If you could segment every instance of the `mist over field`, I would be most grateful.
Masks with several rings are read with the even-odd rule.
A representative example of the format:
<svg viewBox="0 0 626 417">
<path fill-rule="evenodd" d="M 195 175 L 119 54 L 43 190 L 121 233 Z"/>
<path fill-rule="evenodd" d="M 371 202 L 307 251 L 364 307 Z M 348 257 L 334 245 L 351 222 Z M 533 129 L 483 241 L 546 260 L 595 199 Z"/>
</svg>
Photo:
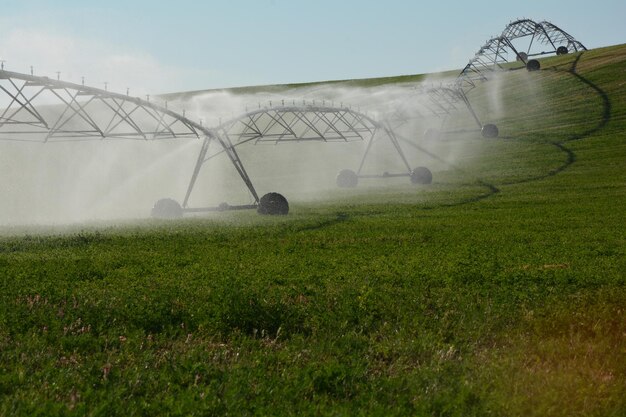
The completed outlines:
<svg viewBox="0 0 626 417">
<path fill-rule="evenodd" d="M 148 217 L 153 204 L 160 198 L 172 198 L 182 203 L 201 144 L 199 139 L 145 140 L 138 141 L 102 139 L 76 143 L 38 143 L 0 142 L 0 183 L 4 194 L 0 202 L 0 224 L 48 224 L 86 222 L 92 220 L 141 219 Z M 448 169 L 459 159 L 480 151 L 468 138 L 479 138 L 478 128 L 462 103 L 447 118 L 433 113 L 434 104 L 422 90 L 423 86 L 437 86 L 451 81 L 435 74 L 420 82 L 411 82 L 368 87 L 354 87 L 339 83 L 282 89 L 241 94 L 222 90 L 204 92 L 179 100 L 170 101 L 167 107 L 209 127 L 216 127 L 245 113 L 263 108 L 309 105 L 350 108 L 390 127 L 401 138 L 400 145 L 412 168 L 424 165 L 435 173 Z M 260 196 L 271 191 L 283 193 L 291 202 L 342 198 L 335 184 L 336 174 L 343 169 L 357 170 L 365 151 L 369 135 L 362 141 L 345 142 L 248 143 L 236 148 Z M 221 154 L 204 165 L 189 201 L 189 207 L 215 206 L 223 202 L 231 204 L 248 204 L 254 201 L 226 155 Z M 407 173 L 406 168 L 385 132 L 379 131 L 364 165 L 362 174 Z M 498 75 L 482 89 L 481 113 L 496 116 L 502 114 L 500 78 L 507 75 Z M 407 184 L 408 178 L 366 179 L 359 183 L 358 193 L 367 193 L 368 189 Z M 425 142 L 422 135 L 426 129 L 441 129 L 445 122 L 445 128 L 460 128 L 462 132 Z M 212 142 L 209 155 L 221 151 L 220 144 Z M 55 112 L 53 106 L 46 111 Z"/>
<path fill-rule="evenodd" d="M 102 219 L 129 218 L 144 218 L 150 215 L 151 201 L 183 189 L 194 161 L 197 144 L 189 140 L 160 142 L 154 141 L 109 141 L 105 140 L 79 143 L 1 143 L 3 150 L 0 157 L 0 167 L 3 197 L 0 201 L 0 211 L 3 224 L 20 223 L 71 223 Z"/>
<path fill-rule="evenodd" d="M 148 12 L 131 14 L 124 3 L 132 37 L 112 32 L 105 12 L 112 4 L 97 5 L 97 19 L 81 19 L 75 38 L 88 40 L 72 46 L 65 37 L 0 36 L 0 57 L 19 73 L 0 72 L 0 416 L 67 415 L 203 415 L 566 416 L 626 416 L 626 244 L 624 240 L 626 133 L 626 44 L 546 56 L 541 48 L 527 71 L 521 61 L 504 60 L 500 71 L 473 72 L 501 46 L 501 38 L 490 38 L 457 79 L 458 72 L 280 85 L 298 79 L 296 66 L 325 78 L 340 67 L 325 55 L 347 38 L 351 47 L 337 50 L 359 70 L 384 62 L 392 73 L 406 73 L 396 60 L 385 58 L 386 49 L 410 41 L 403 55 L 439 65 L 443 63 L 421 46 L 447 47 L 443 33 L 435 39 L 427 23 L 457 30 L 469 44 L 499 19 L 483 14 L 473 29 L 464 12 L 464 27 L 419 13 L 410 15 L 385 4 L 372 25 L 355 17 L 369 6 L 361 2 L 346 16 L 332 3 L 334 14 L 322 17 L 301 14 L 302 6 L 273 0 L 252 17 L 264 27 L 201 15 L 198 9 L 218 6 L 193 4 L 194 14 L 177 3 L 166 3 L 173 9 L 185 9 L 184 19 L 167 14 L 167 24 L 157 25 Z M 202 135 L 230 135 L 236 150 L 259 196 L 278 191 L 289 201 L 289 216 L 258 215 L 252 196 L 218 140 L 212 142 L 183 217 L 177 204 L 152 206 L 163 197 L 182 202 L 200 152 L 207 150 Z M 338 171 L 358 170 L 369 139 L 340 126 L 312 128 L 299 117 L 333 120 L 347 107 L 346 121 L 358 114 L 379 128 L 355 189 L 337 187 Z M 230 67 L 232 80 L 247 72 L 259 78 L 267 71 L 280 80 L 224 82 L 202 67 L 189 68 L 197 60 Z M 156 56 L 133 53 L 132 42 L 167 52 L 192 52 L 192 59 L 172 58 L 164 69 Z M 304 29 L 315 20 L 316 33 L 271 36 L 270 16 Z M 219 60 L 215 49 L 247 29 L 255 31 L 238 47 L 225 48 L 233 59 Z M 30 55 L 51 62 L 32 77 L 16 67 Z M 105 40 L 117 45 L 89 46 L 87 29 L 102 23 Z M 224 36 L 183 36 L 181 29 L 211 29 L 222 24 Z M 543 48 L 541 26 L 523 19 L 525 29 L 533 31 L 531 47 Z M 38 8 L 49 22 L 69 13 L 56 4 Z M 432 172 L 432 181 L 411 182 L 407 170 L 424 167 Z M 357 20 L 379 43 L 369 44 L 346 25 Z M 329 142 L 293 140 L 329 128 Z M 429 36 L 407 36 L 397 24 L 400 18 Z M 392 128 L 408 161 L 405 166 L 386 133 Z M 188 86 L 242 85 L 252 86 L 188 92 Z M 227 208 L 222 202 L 251 210 L 207 212 L 201 208 Z M 87 86 L 102 88 L 107 79 L 109 93 L 76 86 L 84 73 Z M 269 12 L 273 8 L 299 10 L 297 17 Z M 188 19 L 201 17 L 208 25 L 192 25 Z M 138 37 L 142 23 L 150 26 L 145 38 Z M 9 5 L 0 23 L 12 20 Z M 354 59 L 363 51 L 368 57 L 364 64 Z M 297 58 L 303 50 L 315 63 Z M 248 134 L 244 123 L 259 124 Z M 327 9 L 311 2 L 310 11 Z M 380 38 L 385 23 L 393 26 Z"/>
</svg>

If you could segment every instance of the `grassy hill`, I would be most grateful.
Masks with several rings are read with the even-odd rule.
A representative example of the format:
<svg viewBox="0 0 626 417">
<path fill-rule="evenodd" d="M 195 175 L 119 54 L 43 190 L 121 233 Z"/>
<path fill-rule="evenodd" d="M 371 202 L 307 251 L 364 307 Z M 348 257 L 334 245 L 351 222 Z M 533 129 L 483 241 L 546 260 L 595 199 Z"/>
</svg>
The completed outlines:
<svg viewBox="0 0 626 417">
<path fill-rule="evenodd" d="M 246 94 L 269 93 L 278 93 L 301 88 L 307 88 L 321 86 L 330 86 L 359 87 L 363 88 L 402 83 L 413 83 L 422 81 L 425 77 L 425 74 L 418 74 L 414 75 L 407 75 L 366 79 L 340 80 L 333 80 L 316 82 L 272 85 L 236 87 L 224 89 L 216 89 L 169 93 L 160 95 L 163 99 L 170 100 L 182 100 L 191 98 L 205 93 L 216 92 L 226 92 L 237 95 Z M 445 77 L 453 77 L 458 75 L 459 71 L 449 71 L 438 75 Z"/>
<path fill-rule="evenodd" d="M 495 141 L 469 137 L 453 164 L 439 166 L 433 187 L 419 191 L 402 184 L 332 195 L 320 203 L 293 203 L 289 216 L 271 219 L 247 212 L 169 222 L 146 221 L 130 225 L 84 225 L 69 229 L 3 229 L 0 239 L 0 415 L 261 415 L 622 416 L 626 414 L 626 132 L 626 45 L 542 60 L 540 73 L 508 72 L 501 80 L 501 114 L 492 113 L 503 135 Z M 487 88 L 472 93 L 479 108 L 490 99 Z M 433 149 L 445 152 L 446 141 Z"/>
</svg>

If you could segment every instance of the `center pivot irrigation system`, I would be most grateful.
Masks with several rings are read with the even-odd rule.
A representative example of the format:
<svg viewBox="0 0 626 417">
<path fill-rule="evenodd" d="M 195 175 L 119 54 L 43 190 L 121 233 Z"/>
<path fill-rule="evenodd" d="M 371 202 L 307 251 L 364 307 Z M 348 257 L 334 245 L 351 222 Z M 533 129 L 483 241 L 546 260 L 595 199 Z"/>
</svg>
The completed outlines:
<svg viewBox="0 0 626 417">
<path fill-rule="evenodd" d="M 275 144 L 310 141 L 325 142 L 342 142 L 367 141 L 367 146 L 357 171 L 345 169 L 339 172 L 337 179 L 337 186 L 345 188 L 356 187 L 360 178 L 389 177 L 409 177 L 413 183 L 426 184 L 432 182 L 432 176 L 423 166 L 412 170 L 393 130 L 383 123 L 377 121 L 365 114 L 346 107 L 336 107 L 303 102 L 284 105 L 284 100 L 279 107 L 265 107 L 248 112 L 222 124 L 211 130 L 212 136 L 207 136 L 203 142 L 182 206 L 182 211 L 206 211 L 258 207 L 259 213 L 276 214 L 286 214 L 288 210 L 288 203 L 281 194 L 271 193 L 259 198 L 251 181 L 242 165 L 236 165 L 242 178 L 247 186 L 256 203 L 250 206 L 230 206 L 224 203 L 215 208 L 203 208 L 193 209 L 187 208 L 188 201 L 201 168 L 205 163 L 219 155 L 229 151 L 236 155 L 235 148 L 247 143 L 270 143 Z M 385 173 L 381 175 L 362 174 L 363 167 L 374 142 L 379 139 L 386 139 L 394 148 L 406 171 L 399 173 Z M 220 144 L 229 144 L 210 154 L 209 148 L 213 138 L 218 138 Z M 167 201 L 168 210 L 177 210 L 174 202 Z"/>
<path fill-rule="evenodd" d="M 373 118 L 349 107 L 302 102 L 261 107 L 212 128 L 206 127 L 178 113 L 151 101 L 92 87 L 44 77 L 7 71 L 3 67 L 0 71 L 0 99 L 4 106 L 0 111 L 0 141 L 42 142 L 47 143 L 106 139 L 145 140 L 198 139 L 202 144 L 182 205 L 172 199 L 166 198 L 155 202 L 152 212 L 155 217 L 179 217 L 186 213 L 194 212 L 254 209 L 263 214 L 288 214 L 288 201 L 281 195 L 272 191 L 260 197 L 236 149 L 245 143 L 334 142 L 364 141 L 367 145 L 357 170 L 343 169 L 337 176 L 337 186 L 354 188 L 362 178 L 408 177 L 415 184 L 431 184 L 433 175 L 425 166 L 412 169 L 390 124 Z M 488 81 L 493 71 L 514 68 L 517 61 L 532 72 L 541 68 L 536 56 L 586 50 L 584 46 L 568 34 L 549 22 L 538 23 L 525 19 L 510 23 L 500 36 L 491 38 L 469 62 L 454 82 L 436 87 L 419 87 L 417 91 L 427 99 L 425 107 L 434 115 L 442 117 L 442 128 L 447 117 L 464 105 L 471 114 L 485 137 L 498 137 L 498 128 L 492 124 L 483 124 L 472 107 L 467 94 L 481 82 Z M 234 205 L 223 203 L 216 207 L 189 208 L 188 202 L 201 169 L 205 163 L 221 154 L 226 154 L 254 200 L 250 204 Z M 403 168 L 399 173 L 363 174 L 363 168 L 374 142 L 385 139 L 396 152 Z M 428 137 L 440 132 L 426 131 Z M 527 41 L 526 46 L 520 46 L 520 41 Z M 211 148 L 213 141 L 220 146 Z M 537 52 L 537 47 L 546 49 Z"/>
<path fill-rule="evenodd" d="M 542 67 L 536 57 L 548 55 L 563 55 L 573 52 L 586 51 L 586 47 L 569 34 L 552 23 L 545 21 L 537 22 L 527 19 L 519 19 L 508 24 L 500 35 L 490 38 L 478 51 L 453 82 L 438 86 L 422 86 L 418 88 L 418 92 L 427 98 L 426 106 L 433 114 L 442 118 L 442 129 L 445 123 L 446 118 L 461 107 L 465 106 L 485 138 L 495 138 L 500 134 L 496 124 L 483 124 L 471 104 L 467 95 L 480 84 L 491 79 L 495 72 L 521 69 L 526 68 L 529 72 L 537 71 Z M 423 135 L 428 139 L 435 138 L 442 132 L 438 129 L 428 129 Z"/>
</svg>

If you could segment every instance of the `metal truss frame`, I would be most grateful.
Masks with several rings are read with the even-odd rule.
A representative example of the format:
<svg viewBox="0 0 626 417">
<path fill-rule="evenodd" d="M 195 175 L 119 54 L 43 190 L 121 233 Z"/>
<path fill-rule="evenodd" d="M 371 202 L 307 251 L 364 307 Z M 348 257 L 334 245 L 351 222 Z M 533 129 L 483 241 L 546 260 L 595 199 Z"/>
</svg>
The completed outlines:
<svg viewBox="0 0 626 417">
<path fill-rule="evenodd" d="M 50 142 L 113 139 L 140 140 L 191 139 L 203 140 L 182 205 L 183 211 L 199 211 L 208 209 L 190 209 L 187 205 L 202 166 L 216 156 L 225 153 L 253 197 L 255 203 L 228 208 L 253 208 L 259 205 L 260 199 L 236 149 L 245 143 L 264 144 L 278 144 L 296 142 L 342 142 L 363 141 L 367 143 L 357 173 L 358 177 L 369 178 L 378 176 L 362 174 L 363 167 L 375 141 L 386 137 L 398 154 L 407 173 L 385 174 L 381 176 L 411 176 L 411 168 L 395 134 L 389 124 L 377 121 L 365 114 L 343 106 L 337 107 L 307 103 L 265 107 L 245 113 L 214 128 L 208 128 L 167 108 L 167 102 L 162 106 L 146 100 L 88 86 L 0 69 L 0 99 L 7 99 L 6 103 L 0 102 L 0 141 L 21 141 Z M 443 85 L 418 87 L 420 94 L 426 97 L 423 104 L 429 112 L 444 119 L 461 107 L 466 107 L 483 132 L 488 125 L 483 125 L 472 107 L 468 95 L 479 83 L 488 80 L 490 72 L 505 69 L 514 61 L 521 61 L 526 64 L 529 57 L 560 53 L 586 50 L 585 46 L 554 24 L 544 21 L 538 23 L 528 19 L 521 19 L 508 24 L 501 35 L 488 40 L 463 69 L 454 82 Z M 518 50 L 513 44 L 513 40 L 529 39 L 527 50 Z M 209 154 L 211 141 L 219 142 L 220 149 Z M 532 53 L 532 47 L 542 44 L 547 50 Z"/>
<path fill-rule="evenodd" d="M 167 108 L 146 100 L 100 89 L 49 78 L 0 70 L 0 96 L 9 100 L 0 114 L 0 141 L 59 142 L 109 139 L 142 140 L 190 139 L 203 139 L 203 147 L 212 141 L 217 141 L 230 160 L 246 186 L 254 196 L 257 204 L 259 200 L 251 180 L 232 143 L 223 135 Z"/>
<path fill-rule="evenodd" d="M 379 122 L 365 114 L 346 107 L 321 106 L 304 102 L 300 105 L 258 108 L 210 129 L 167 108 L 150 101 L 83 85 L 43 77 L 0 70 L 0 96 L 7 101 L 0 113 L 0 141 L 24 141 L 45 143 L 110 139 L 140 140 L 195 139 L 203 141 L 182 206 L 185 211 L 204 211 L 186 207 L 202 166 L 212 158 L 225 153 L 254 199 L 254 204 L 227 207 L 231 209 L 257 207 L 261 200 L 235 148 L 247 143 L 262 144 L 275 144 L 306 141 L 337 142 L 368 141 L 358 172 L 360 174 L 373 143 L 382 133 L 388 138 L 406 168 L 406 173 L 393 175 L 410 175 L 411 168 L 396 136 L 389 126 Z M 211 141 L 219 142 L 220 149 L 209 155 Z"/>
<path fill-rule="evenodd" d="M 461 105 L 465 106 L 480 128 L 484 127 L 473 108 L 467 94 L 481 83 L 489 79 L 489 75 L 495 71 L 507 69 L 513 62 L 520 61 L 526 65 L 530 57 L 559 54 L 559 47 L 566 47 L 568 52 L 573 51 L 577 52 L 588 50 L 585 46 L 568 33 L 552 23 L 545 21 L 538 22 L 528 19 L 519 19 L 508 24 L 499 36 L 490 38 L 479 50 L 464 68 L 454 81 L 446 85 L 421 88 L 421 93 L 427 95 L 432 105 L 428 107 L 434 115 L 447 117 Z M 529 41 L 525 50 L 520 50 L 514 46 L 513 41 L 524 38 Z M 531 52 L 538 45 L 548 48 L 539 52 Z"/>
<path fill-rule="evenodd" d="M 395 134 L 388 125 L 377 121 L 365 114 L 347 107 L 336 107 L 303 103 L 299 105 L 294 104 L 260 108 L 243 114 L 221 124 L 214 129 L 216 135 L 232 145 L 232 150 L 246 143 L 263 144 L 279 144 L 299 142 L 341 142 L 368 141 L 356 174 L 363 178 L 378 177 L 374 175 L 363 175 L 362 170 L 374 142 L 381 137 L 381 133 L 389 140 L 406 169 L 406 173 L 384 175 L 387 176 L 410 176 L 411 168 Z M 183 209 L 187 209 L 189 199 L 203 165 L 224 152 L 224 148 L 209 154 L 210 142 L 208 137 L 204 142 L 197 159 L 182 205 Z M 249 188 L 257 205 L 260 199 L 251 184 Z"/>
<path fill-rule="evenodd" d="M 463 90 L 450 85 L 442 85 L 435 87 L 428 87 L 423 89 L 423 93 L 428 97 L 428 101 L 430 105 L 426 104 L 430 109 L 433 114 L 444 119 L 459 109 L 459 107 L 465 106 L 468 111 L 479 127 L 481 128 L 482 124 L 476 113 L 471 105 L 469 99 Z"/>
<path fill-rule="evenodd" d="M 0 114 L 0 140 L 12 140 L 42 142 L 54 142 L 78 140 L 115 139 L 153 140 L 179 138 L 187 138 L 198 139 L 205 136 L 213 136 L 212 132 L 197 123 L 166 108 L 146 100 L 73 83 L 0 70 L 0 90 L 9 101 Z"/>
<path fill-rule="evenodd" d="M 520 60 L 525 66 L 529 57 L 558 54 L 560 45 L 566 48 L 568 52 L 575 51 L 575 52 L 587 50 L 585 46 L 568 33 L 552 23 L 546 21 L 538 22 L 528 19 L 519 19 L 508 24 L 499 36 L 491 38 L 484 44 L 461 72 L 454 84 L 466 93 L 475 88 L 478 82 L 487 80 L 489 72 L 505 69 L 506 64 Z M 518 50 L 513 44 L 513 40 L 528 38 L 527 50 Z M 532 49 L 537 45 L 542 45 L 549 49 L 533 53 Z"/>
</svg>

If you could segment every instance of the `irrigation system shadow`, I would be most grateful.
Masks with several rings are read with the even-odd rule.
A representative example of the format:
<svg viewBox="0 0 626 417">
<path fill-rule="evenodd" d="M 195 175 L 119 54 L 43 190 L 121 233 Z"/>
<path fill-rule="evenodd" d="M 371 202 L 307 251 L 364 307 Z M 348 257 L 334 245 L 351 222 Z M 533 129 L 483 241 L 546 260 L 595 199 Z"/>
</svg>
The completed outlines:
<svg viewBox="0 0 626 417">
<path fill-rule="evenodd" d="M 323 229 L 337 224 L 342 223 L 350 219 L 350 216 L 346 213 L 338 212 L 335 217 L 318 223 L 298 228 L 295 232 L 302 232 L 313 231 Z"/>
<path fill-rule="evenodd" d="M 572 66 L 568 72 L 580 81 L 592 89 L 595 90 L 602 100 L 603 104 L 603 110 L 602 117 L 598 125 L 580 134 L 571 136 L 571 137 L 565 140 L 568 142 L 583 139 L 594 134 L 604 128 L 609 122 L 612 116 L 612 104 L 608 96 L 605 91 L 601 89 L 598 85 L 580 75 L 577 71 L 577 67 L 581 57 L 583 56 L 581 52 L 576 58 L 572 64 Z"/>
</svg>

